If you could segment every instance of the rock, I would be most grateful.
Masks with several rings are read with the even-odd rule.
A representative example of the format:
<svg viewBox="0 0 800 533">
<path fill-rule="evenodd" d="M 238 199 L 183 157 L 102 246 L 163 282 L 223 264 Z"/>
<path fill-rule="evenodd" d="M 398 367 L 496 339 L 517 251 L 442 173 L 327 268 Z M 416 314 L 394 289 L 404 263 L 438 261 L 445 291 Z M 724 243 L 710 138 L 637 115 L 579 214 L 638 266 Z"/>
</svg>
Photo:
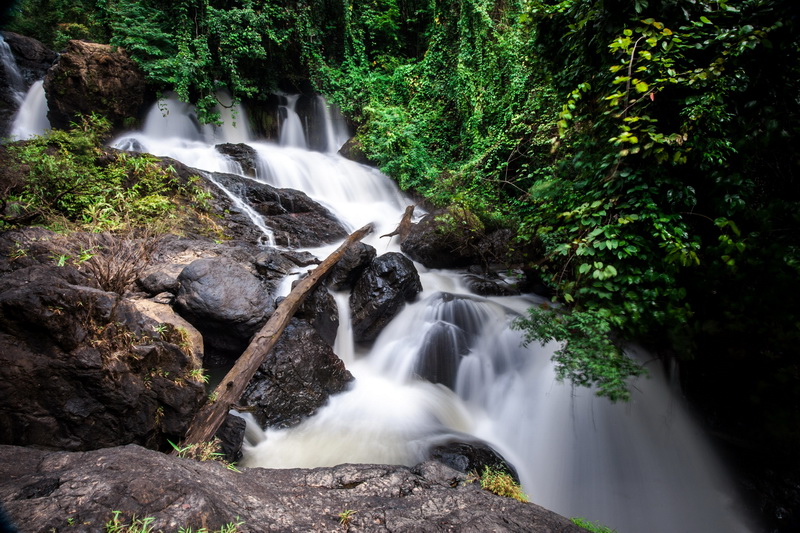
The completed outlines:
<svg viewBox="0 0 800 533">
<path fill-rule="evenodd" d="M 464 279 L 469 290 L 475 294 L 483 296 L 507 296 L 518 295 L 519 293 L 516 287 L 508 284 L 496 276 L 485 275 L 467 274 Z"/>
<path fill-rule="evenodd" d="M 335 342 L 338 331 L 339 323 L 339 311 L 334 297 L 327 289 L 324 285 L 319 285 L 313 291 L 309 293 L 299 309 L 295 314 L 296 317 L 307 320 L 316 330 L 323 340 L 332 347 Z"/>
<path fill-rule="evenodd" d="M 246 427 L 246 421 L 239 416 L 229 413 L 218 430 L 215 436 L 219 439 L 221 451 L 228 462 L 235 463 L 241 460 L 242 456 L 242 446 L 244 442 Z"/>
<path fill-rule="evenodd" d="M 426 215 L 417 224 L 412 224 L 408 234 L 401 244 L 401 250 L 414 260 L 429 268 L 459 268 L 481 263 L 478 245 L 482 230 L 473 219 L 474 215 L 461 218 L 453 218 L 448 210 L 440 210 Z"/>
<path fill-rule="evenodd" d="M 397 252 L 390 252 L 376 258 L 364 271 L 355 284 L 350 297 L 350 303 L 354 341 L 364 343 L 373 341 L 383 329 L 397 314 L 405 303 L 414 299 L 422 289 L 420 278 L 412 262 L 408 258 Z"/>
<path fill-rule="evenodd" d="M 0 443 L 77 450 L 85 450 L 134 442 L 163 450 L 168 439 L 181 439 L 204 393 L 203 386 L 192 379 L 190 372 L 199 367 L 199 361 L 168 340 L 160 339 L 154 328 L 155 322 L 141 314 L 126 300 L 116 294 L 71 284 L 68 270 L 38 265 L 11 272 L 0 278 L 0 397 L 4 398 L 0 411 Z"/>
<path fill-rule="evenodd" d="M 352 137 L 339 149 L 338 153 L 344 157 L 354 162 L 370 166 L 378 166 L 371 160 L 370 160 L 364 152 L 362 143 L 356 138 Z"/>
<path fill-rule="evenodd" d="M 344 390 L 353 377 L 331 348 L 307 322 L 293 318 L 249 384 L 241 400 L 241 404 L 255 408 L 253 414 L 263 427 L 290 427 L 315 413 L 317 409 L 326 403 L 329 396 Z"/>
<path fill-rule="evenodd" d="M 278 189 L 267 184 L 230 174 L 214 173 L 212 178 L 223 186 L 246 198 L 255 211 L 262 215 L 267 226 L 273 230 L 277 245 L 289 247 L 312 247 L 332 243 L 347 237 L 348 232 L 331 212 L 311 199 L 304 193 L 290 189 Z"/>
<path fill-rule="evenodd" d="M 75 121 L 78 114 L 87 114 L 94 112 L 109 119 L 115 131 L 130 127 L 132 121 L 141 115 L 145 104 L 149 104 L 150 98 L 143 73 L 124 51 L 102 44 L 71 40 L 53 67 L 47 73 L 44 83 L 49 108 L 48 117 L 53 128 L 68 129 L 70 123 Z"/>
<path fill-rule="evenodd" d="M 139 299 L 131 302 L 134 307 L 144 315 L 151 318 L 160 326 L 170 326 L 180 340 L 182 347 L 196 358 L 198 362 L 203 361 L 204 351 L 204 346 L 202 334 L 193 326 L 187 321 L 176 313 L 170 305 L 153 301 Z"/>
<path fill-rule="evenodd" d="M 202 333 L 207 350 L 212 349 L 225 356 L 238 357 L 246 347 L 251 337 L 266 321 L 274 310 L 274 301 L 264 283 L 242 266 L 227 257 L 197 259 L 183 269 L 178 279 L 180 284 L 175 304 L 177 311 Z"/>
<path fill-rule="evenodd" d="M 464 475 L 432 461 L 413 467 L 384 465 L 346 465 L 314 469 L 242 469 L 242 473 L 231 472 L 215 461 L 203 462 L 177 458 L 132 445 L 83 453 L 48 452 L 37 449 L 0 446 L 0 496 L 11 519 L 31 531 L 67 531 L 81 533 L 101 531 L 117 510 L 127 525 L 133 516 L 152 518 L 152 530 L 176 531 L 180 528 L 216 530 L 238 519 L 241 532 L 286 531 L 340 532 L 344 531 L 429 533 L 451 531 L 470 532 L 580 533 L 585 531 L 561 516 L 530 503 L 524 503 L 492 494 L 467 481 Z M 346 529 L 340 522 L 343 511 L 352 509 Z"/>
<path fill-rule="evenodd" d="M 256 178 L 257 158 L 257 154 L 254 148 L 246 144 L 241 143 L 235 144 L 229 143 L 215 145 L 215 149 L 221 153 L 226 155 L 232 160 L 240 165 L 243 174 L 251 178 Z"/>
<path fill-rule="evenodd" d="M 331 270 L 324 283 L 336 291 L 347 290 L 354 288 L 356 282 L 370 263 L 374 260 L 377 254 L 375 248 L 362 242 L 359 242 L 348 248 L 343 257 L 339 261 Z"/>
<path fill-rule="evenodd" d="M 181 272 L 185 266 L 176 264 L 165 265 L 159 270 L 152 270 L 144 276 L 136 280 L 137 285 L 144 291 L 152 296 L 165 292 L 176 294 L 180 286 L 178 279 Z"/>
<path fill-rule="evenodd" d="M 482 441 L 473 440 L 467 441 L 455 441 L 451 440 L 433 446 L 429 452 L 428 459 L 436 461 L 465 474 L 474 474 L 481 475 L 486 467 L 495 471 L 503 471 L 508 473 L 517 483 L 521 482 L 516 469 L 488 444 Z"/>
</svg>

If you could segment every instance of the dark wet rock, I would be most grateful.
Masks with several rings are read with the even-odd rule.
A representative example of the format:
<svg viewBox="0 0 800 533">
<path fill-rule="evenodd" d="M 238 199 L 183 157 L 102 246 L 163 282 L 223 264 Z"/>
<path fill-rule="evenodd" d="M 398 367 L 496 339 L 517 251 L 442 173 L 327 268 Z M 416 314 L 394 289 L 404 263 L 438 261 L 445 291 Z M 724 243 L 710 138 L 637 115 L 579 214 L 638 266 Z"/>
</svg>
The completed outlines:
<svg viewBox="0 0 800 533">
<path fill-rule="evenodd" d="M 307 267 L 313 265 L 320 264 L 321 262 L 319 258 L 307 251 L 292 250 L 288 250 L 283 252 L 284 257 L 291 261 L 295 265 L 299 267 Z"/>
<path fill-rule="evenodd" d="M 235 463 L 241 460 L 243 456 L 242 451 L 242 446 L 244 442 L 246 427 L 246 420 L 229 412 L 215 435 L 219 440 L 221 451 L 228 462 Z"/>
<path fill-rule="evenodd" d="M 346 465 L 314 469 L 244 469 L 238 474 L 213 461 L 200 462 L 177 458 L 132 445 L 83 453 L 49 452 L 27 448 L 0 446 L 0 496 L 11 519 L 25 526 L 26 531 L 67 531 L 81 533 L 100 531 L 116 510 L 128 524 L 132 516 L 151 517 L 153 530 L 175 531 L 182 528 L 217 530 L 239 518 L 242 532 L 297 531 L 341 533 L 340 512 L 353 510 L 348 527 L 349 531 L 413 533 L 453 532 L 480 533 L 492 531 L 536 533 L 578 533 L 585 531 L 565 518 L 536 505 L 494 495 L 467 481 L 464 475 L 433 461 L 412 467 L 385 465 Z"/>
<path fill-rule="evenodd" d="M 324 341 L 312 326 L 305 321 L 293 318 L 250 382 L 241 400 L 242 404 L 251 408 L 253 414 L 263 427 L 289 427 L 297 424 L 314 413 L 327 402 L 330 395 L 343 391 L 353 378 L 342 362 L 334 353 L 330 345 Z"/>
<path fill-rule="evenodd" d="M 468 274 L 464 279 L 469 290 L 475 294 L 483 296 L 509 296 L 519 294 L 519 290 L 513 285 L 508 284 L 497 276 Z"/>
<path fill-rule="evenodd" d="M 412 261 L 400 253 L 390 252 L 376 258 L 364 271 L 355 284 L 350 297 L 350 303 L 354 341 L 364 343 L 373 341 L 383 329 L 397 314 L 407 302 L 413 300 L 422 289 L 421 281 Z"/>
<path fill-rule="evenodd" d="M 518 484 L 520 480 L 516 469 L 505 458 L 485 442 L 476 440 L 462 441 L 453 440 L 434 445 L 429 452 L 428 458 L 441 463 L 460 472 L 467 474 L 482 474 L 487 467 L 493 471 L 503 471 L 509 474 Z"/>
<path fill-rule="evenodd" d="M 56 63 L 47 73 L 44 83 L 48 104 L 48 117 L 52 126 L 66 130 L 79 114 L 88 114 L 94 112 L 109 119 L 116 130 L 126 127 L 141 114 L 144 107 L 150 100 L 144 74 L 125 52 L 108 45 L 72 40 L 67 45 Z"/>
<path fill-rule="evenodd" d="M 254 259 L 253 264 L 258 274 L 267 278 L 283 278 L 295 269 L 296 263 L 289 258 L 286 253 L 274 248 L 269 248 L 258 253 Z"/>
<path fill-rule="evenodd" d="M 240 143 L 236 144 L 228 143 L 215 145 L 215 149 L 240 165 L 243 174 L 251 178 L 256 178 L 257 158 L 257 154 L 254 148 L 246 144 Z"/>
<path fill-rule="evenodd" d="M 295 315 L 299 318 L 307 320 L 317 331 L 322 338 L 332 347 L 336 339 L 339 323 L 339 311 L 334 297 L 327 289 L 324 285 L 318 285 L 313 291 L 309 293 Z"/>
<path fill-rule="evenodd" d="M 375 258 L 377 254 L 375 248 L 362 242 L 356 242 L 346 250 L 343 256 L 331 270 L 325 282 L 329 286 L 335 291 L 339 291 L 353 288 L 358 279 Z"/>
<path fill-rule="evenodd" d="M 0 410 L 0 442 L 75 450 L 85 450 L 134 442 L 156 448 L 164 448 L 167 438 L 175 440 L 183 435 L 203 395 L 203 387 L 189 378 L 191 370 L 199 368 L 199 360 L 181 349 L 170 339 L 161 338 L 154 327 L 158 324 L 116 294 L 73 284 L 68 269 L 40 265 L 17 270 L 0 278 L 0 396 L 3 400 Z"/>
<path fill-rule="evenodd" d="M 274 232 L 276 244 L 292 248 L 318 246 L 335 242 L 346 237 L 347 231 L 331 212 L 310 198 L 304 193 L 290 189 L 278 189 L 267 184 L 229 174 L 214 173 L 213 177 L 217 182 L 247 199 L 254 210 L 264 217 L 266 225 Z"/>
<path fill-rule="evenodd" d="M 450 219 L 446 218 L 447 211 L 441 210 L 426 215 L 417 223 L 411 225 L 409 233 L 401 245 L 401 250 L 414 260 L 419 262 L 429 268 L 458 268 L 480 263 L 481 259 L 478 250 L 478 245 L 480 233 L 470 226 L 455 224 Z"/>
<path fill-rule="evenodd" d="M 180 285 L 175 303 L 177 311 L 198 329 L 203 335 L 206 346 L 219 353 L 236 357 L 245 349 L 251 337 L 266 321 L 274 309 L 274 301 L 264 283 L 241 265 L 226 257 L 196 259 L 183 270 L 178 278 Z"/>
</svg>

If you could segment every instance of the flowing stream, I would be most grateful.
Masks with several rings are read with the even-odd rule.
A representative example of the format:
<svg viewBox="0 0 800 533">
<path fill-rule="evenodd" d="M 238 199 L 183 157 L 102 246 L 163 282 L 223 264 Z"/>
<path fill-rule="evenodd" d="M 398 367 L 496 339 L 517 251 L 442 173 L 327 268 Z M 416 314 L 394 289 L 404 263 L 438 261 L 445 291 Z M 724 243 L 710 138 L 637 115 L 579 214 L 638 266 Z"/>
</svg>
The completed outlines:
<svg viewBox="0 0 800 533">
<path fill-rule="evenodd" d="M 636 380 L 631 402 L 614 405 L 588 391 L 556 381 L 550 358 L 554 345 L 522 347 L 520 333 L 508 328 L 512 319 L 538 300 L 531 296 L 483 298 L 469 293 L 462 280 L 463 272 L 432 270 L 417 265 L 425 290 L 394 319 L 368 351 L 353 345 L 346 294 L 335 294 L 341 315 L 335 350 L 356 378 L 350 390 L 334 396 L 316 415 L 290 430 L 263 430 L 249 426 L 244 465 L 281 468 L 326 466 L 349 462 L 369 462 L 413 465 L 424 458 L 427 448 L 448 439 L 478 438 L 486 441 L 516 466 L 530 500 L 564 515 L 598 521 L 623 533 L 694 533 L 755 531 L 718 457 L 655 361 L 647 363 L 651 377 Z M 307 136 L 295 109 L 297 97 L 286 97 L 283 126 L 279 144 L 254 140 L 242 108 L 224 110 L 236 119 L 220 127 L 200 126 L 192 109 L 172 96 L 152 108 L 141 131 L 127 133 L 113 143 L 118 148 L 172 157 L 201 170 L 240 173 L 240 167 L 214 149 L 216 142 L 246 142 L 258 152 L 257 179 L 279 187 L 300 189 L 331 209 L 351 229 L 373 221 L 376 230 L 365 240 L 381 253 L 399 250 L 396 242 L 378 236 L 393 231 L 410 201 L 380 172 L 337 156 L 332 146 L 344 140 L 343 130 L 328 123 L 318 125 L 328 138 L 324 151 L 308 151 Z M 322 111 L 313 119 L 330 122 L 332 113 L 320 98 Z M 268 228 L 251 213 L 265 233 L 264 246 L 272 245 Z M 310 251 L 323 258 L 336 244 Z M 647 354 L 630 353 L 646 362 Z"/>
</svg>

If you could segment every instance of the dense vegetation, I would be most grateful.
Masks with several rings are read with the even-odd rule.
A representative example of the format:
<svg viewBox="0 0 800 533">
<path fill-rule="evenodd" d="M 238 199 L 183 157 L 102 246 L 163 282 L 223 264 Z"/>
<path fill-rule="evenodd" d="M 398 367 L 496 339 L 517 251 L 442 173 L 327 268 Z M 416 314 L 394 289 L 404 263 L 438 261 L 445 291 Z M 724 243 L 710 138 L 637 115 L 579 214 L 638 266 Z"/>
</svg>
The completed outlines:
<svg viewBox="0 0 800 533">
<path fill-rule="evenodd" d="M 626 379 L 642 371 L 619 351 L 623 340 L 639 340 L 681 357 L 698 377 L 712 370 L 730 394 L 718 397 L 741 407 L 774 406 L 763 421 L 768 430 L 800 427 L 796 406 L 800 396 L 796 348 L 800 335 L 800 316 L 787 296 L 800 293 L 800 186 L 798 179 L 800 39 L 792 0 L 460 0 L 442 3 L 429 0 L 324 1 L 320 0 L 182 0 L 167 3 L 150 0 L 26 0 L 19 3 L 10 29 L 34 36 L 57 48 L 71 37 L 104 40 L 126 48 L 154 82 L 198 104 L 205 120 L 214 120 L 215 89 L 224 85 L 239 99 L 263 99 L 279 85 L 306 79 L 340 106 L 358 126 L 358 137 L 367 155 L 403 187 L 416 190 L 436 205 L 457 205 L 475 214 L 485 228 L 513 227 L 521 243 L 538 247 L 542 259 L 530 266 L 556 291 L 557 311 L 534 309 L 519 324 L 532 340 L 556 337 L 566 343 L 556 358 L 563 377 L 594 386 L 611 399 L 627 398 Z"/>
</svg>

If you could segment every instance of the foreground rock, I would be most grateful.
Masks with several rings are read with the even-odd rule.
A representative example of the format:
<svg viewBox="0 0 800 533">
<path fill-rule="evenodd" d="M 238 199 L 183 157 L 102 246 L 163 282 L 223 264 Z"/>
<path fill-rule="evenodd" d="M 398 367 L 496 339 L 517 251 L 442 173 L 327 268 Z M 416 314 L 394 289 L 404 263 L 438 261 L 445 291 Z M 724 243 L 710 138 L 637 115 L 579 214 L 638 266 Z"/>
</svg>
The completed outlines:
<svg viewBox="0 0 800 533">
<path fill-rule="evenodd" d="M 180 439 L 203 395 L 203 386 L 192 377 L 200 367 L 200 360 L 177 346 L 178 338 L 167 338 L 172 329 L 157 331 L 158 323 L 144 315 L 117 294 L 75 284 L 81 281 L 81 275 L 69 267 L 60 268 L 36 265 L 13 271 L 0 278 L 0 398 L 0 442 L 72 450 L 84 450 L 135 442 L 155 448 L 167 448 L 167 439 Z"/>
<path fill-rule="evenodd" d="M 576 533 L 584 531 L 561 516 L 529 503 L 522 503 L 488 493 L 465 476 L 438 463 L 424 463 L 415 467 L 367 465 L 341 465 L 333 468 L 276 470 L 244 469 L 241 474 L 226 469 L 220 464 L 179 459 L 133 445 L 84 453 L 48 452 L 35 449 L 0 446 L 0 496 L 11 518 L 25 531 L 100 532 L 116 510 L 128 524 L 132 516 L 153 518 L 152 530 L 177 531 L 180 527 L 213 530 L 240 519 L 240 532 L 291 531 L 335 532 L 348 531 L 436 532 L 443 531 L 479 532 Z M 351 510 L 348 526 L 340 524 L 340 513 Z"/>
</svg>

